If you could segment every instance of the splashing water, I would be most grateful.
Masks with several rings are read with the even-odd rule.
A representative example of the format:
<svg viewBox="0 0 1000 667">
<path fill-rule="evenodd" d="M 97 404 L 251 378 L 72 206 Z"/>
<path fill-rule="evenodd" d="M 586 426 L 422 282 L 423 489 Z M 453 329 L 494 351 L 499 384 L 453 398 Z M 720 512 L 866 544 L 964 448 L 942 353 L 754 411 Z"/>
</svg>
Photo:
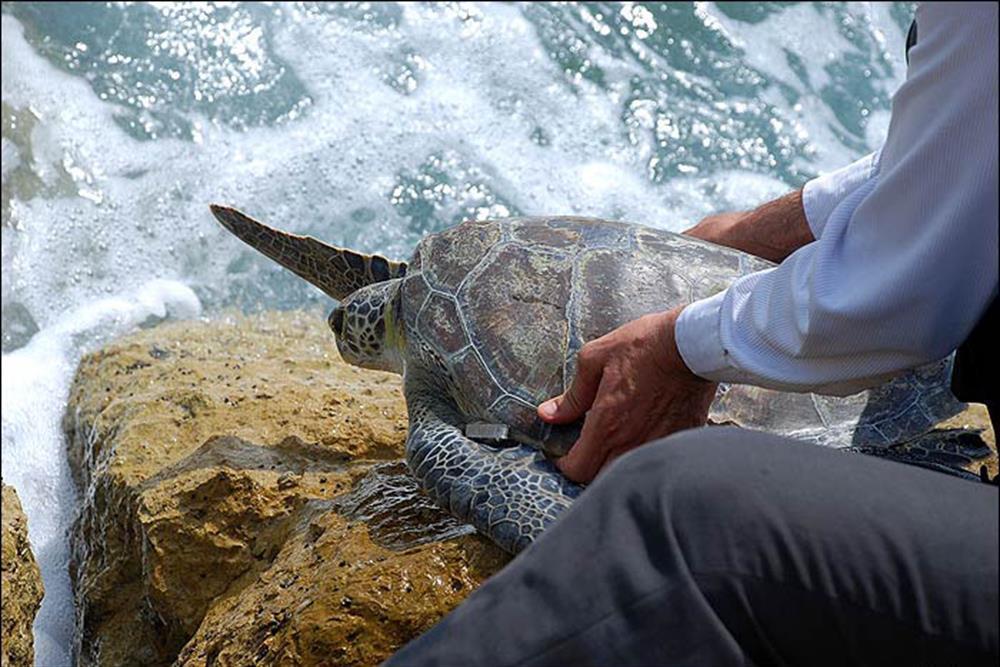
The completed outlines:
<svg viewBox="0 0 1000 667">
<path fill-rule="evenodd" d="M 212 222 L 207 203 L 234 204 L 276 226 L 360 249 L 404 258 L 420 237 L 465 219 L 536 214 L 582 214 L 680 230 L 712 211 L 753 206 L 879 146 L 887 126 L 890 97 L 904 77 L 903 40 L 913 10 L 909 4 L 752 3 L 414 4 L 308 3 L 10 3 L 2 6 L 2 88 L 3 458 L 5 482 L 16 486 L 29 518 L 30 538 L 41 563 L 47 594 L 35 626 L 38 665 L 69 665 L 73 619 L 65 534 L 76 505 L 59 424 L 75 365 L 83 352 L 149 320 L 236 305 L 246 309 L 299 307 L 326 299 L 319 292 L 244 248 Z"/>
</svg>

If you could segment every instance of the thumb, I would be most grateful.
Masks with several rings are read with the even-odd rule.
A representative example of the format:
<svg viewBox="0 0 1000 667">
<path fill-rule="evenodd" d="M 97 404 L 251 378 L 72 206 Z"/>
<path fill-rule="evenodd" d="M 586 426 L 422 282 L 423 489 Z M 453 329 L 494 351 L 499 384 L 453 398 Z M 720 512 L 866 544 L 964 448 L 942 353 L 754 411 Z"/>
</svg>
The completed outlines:
<svg viewBox="0 0 1000 667">
<path fill-rule="evenodd" d="M 538 415 L 544 421 L 556 424 L 561 424 L 573 422 L 583 417 L 594 401 L 600 382 L 600 373 L 585 371 L 580 368 L 570 387 L 566 392 L 543 403 L 538 408 Z"/>
</svg>

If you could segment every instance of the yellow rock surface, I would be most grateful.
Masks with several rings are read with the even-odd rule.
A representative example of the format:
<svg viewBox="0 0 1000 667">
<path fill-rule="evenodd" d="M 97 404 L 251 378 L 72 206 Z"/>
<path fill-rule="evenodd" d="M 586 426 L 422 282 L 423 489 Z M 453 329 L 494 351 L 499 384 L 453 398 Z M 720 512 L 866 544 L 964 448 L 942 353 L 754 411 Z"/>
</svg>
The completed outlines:
<svg viewBox="0 0 1000 667">
<path fill-rule="evenodd" d="M 503 565 L 507 557 L 476 535 L 397 552 L 375 545 L 363 524 L 351 523 L 322 503 L 317 503 L 268 569 L 254 585 L 212 607 L 195 636 L 183 650 L 177 664 L 188 666 L 229 665 L 345 665 L 362 667 L 379 664 L 404 642 L 429 628 L 434 621 L 456 605 L 486 577 Z"/>
<path fill-rule="evenodd" d="M 43 596 L 43 587 L 39 570 L 29 544 L 27 534 L 27 521 L 13 487 L 2 485 L 2 562 L 0 566 L 2 605 L 2 625 L 0 663 L 5 667 L 29 667 L 34 664 L 34 656 L 32 626 Z"/>
<path fill-rule="evenodd" d="M 182 664 L 252 664 L 369 664 L 380 660 L 442 616 L 507 559 L 500 550 L 445 515 L 419 494 L 400 463 L 406 431 L 406 413 L 398 376 L 362 370 L 342 363 L 321 314 L 294 312 L 208 322 L 181 322 L 144 330 L 83 359 L 75 379 L 64 424 L 69 437 L 71 466 L 85 502 L 74 530 L 72 573 L 76 589 L 83 664 L 170 664 L 182 653 Z M 339 606 L 348 597 L 354 611 Z"/>
</svg>

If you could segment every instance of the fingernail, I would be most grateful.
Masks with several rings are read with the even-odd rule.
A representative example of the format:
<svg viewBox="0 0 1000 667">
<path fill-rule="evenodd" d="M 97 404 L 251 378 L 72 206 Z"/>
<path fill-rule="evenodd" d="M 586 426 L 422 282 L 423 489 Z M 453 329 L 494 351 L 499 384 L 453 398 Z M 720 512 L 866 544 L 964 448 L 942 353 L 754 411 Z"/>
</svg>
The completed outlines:
<svg viewBox="0 0 1000 667">
<path fill-rule="evenodd" d="M 557 409 L 557 405 L 555 399 L 550 399 L 539 406 L 540 411 L 544 416 L 551 417 L 556 415 Z"/>
</svg>

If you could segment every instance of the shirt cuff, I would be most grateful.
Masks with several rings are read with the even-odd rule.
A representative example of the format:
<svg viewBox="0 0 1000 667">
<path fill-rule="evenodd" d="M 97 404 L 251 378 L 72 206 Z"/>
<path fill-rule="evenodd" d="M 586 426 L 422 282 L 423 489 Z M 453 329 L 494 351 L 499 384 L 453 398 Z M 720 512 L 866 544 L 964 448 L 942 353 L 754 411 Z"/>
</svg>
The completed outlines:
<svg viewBox="0 0 1000 667">
<path fill-rule="evenodd" d="M 808 181 L 803 188 L 803 206 L 808 223 L 814 238 L 819 239 L 829 217 L 840 202 L 875 174 L 878 161 L 878 152 L 874 152 L 863 157 L 850 165 Z"/>
<path fill-rule="evenodd" d="M 692 373 L 706 379 L 718 381 L 721 376 L 732 369 L 728 354 L 722 343 L 720 332 L 720 316 L 726 289 L 716 295 L 691 303 L 683 309 L 675 324 L 674 338 L 679 352 L 684 362 Z"/>
</svg>

